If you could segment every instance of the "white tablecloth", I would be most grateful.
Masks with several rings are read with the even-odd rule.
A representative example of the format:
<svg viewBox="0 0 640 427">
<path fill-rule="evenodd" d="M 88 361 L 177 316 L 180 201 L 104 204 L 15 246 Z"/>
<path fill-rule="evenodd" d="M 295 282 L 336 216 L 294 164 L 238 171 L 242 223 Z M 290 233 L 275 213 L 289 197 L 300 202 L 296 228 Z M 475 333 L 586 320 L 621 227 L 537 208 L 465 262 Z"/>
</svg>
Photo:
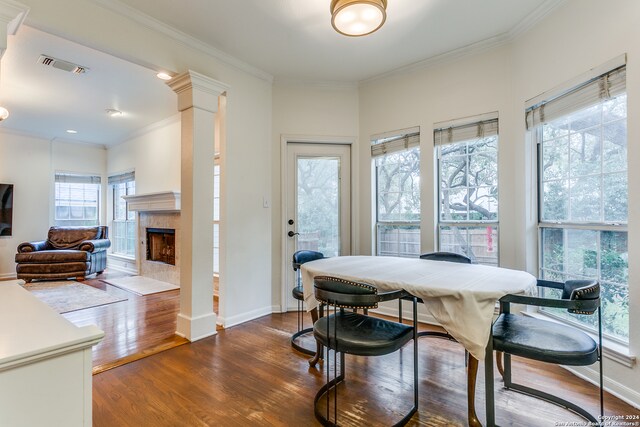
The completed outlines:
<svg viewBox="0 0 640 427">
<path fill-rule="evenodd" d="M 403 289 L 423 300 L 430 314 L 460 343 L 478 360 L 483 360 L 486 346 L 489 336 L 496 301 L 506 294 L 524 294 L 533 295 L 536 291 L 536 278 L 527 272 L 473 264 L 465 264 L 409 258 L 362 256 L 346 256 L 322 259 L 303 264 L 301 269 L 305 301 L 308 310 L 315 308 L 318 304 L 314 297 L 313 278 L 322 275 L 335 277 L 372 284 L 382 291 Z"/>
</svg>

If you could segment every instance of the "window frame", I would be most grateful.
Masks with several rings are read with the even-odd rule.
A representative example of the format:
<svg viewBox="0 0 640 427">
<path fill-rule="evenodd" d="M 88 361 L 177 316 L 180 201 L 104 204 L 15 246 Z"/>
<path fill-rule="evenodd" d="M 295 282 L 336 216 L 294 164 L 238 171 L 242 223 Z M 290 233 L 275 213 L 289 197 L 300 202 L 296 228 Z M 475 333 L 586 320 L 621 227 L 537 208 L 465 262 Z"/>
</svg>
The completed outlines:
<svg viewBox="0 0 640 427">
<path fill-rule="evenodd" d="M 373 228 L 372 249 L 376 256 L 385 256 L 418 257 L 421 252 L 421 228 L 422 210 L 421 189 L 422 183 L 420 182 L 418 191 L 420 202 L 419 218 L 415 220 L 401 221 L 403 220 L 381 220 L 379 206 L 379 178 L 380 180 L 379 168 L 377 160 L 385 156 L 403 152 L 408 152 L 412 150 L 417 150 L 418 162 L 418 174 L 420 174 L 420 167 L 422 160 L 422 151 L 420 147 L 420 128 L 416 127 L 403 130 L 394 131 L 371 137 L 372 163 L 373 184 L 372 188 L 373 204 L 373 220 L 374 224 Z M 380 251 L 381 240 L 380 239 L 380 231 L 381 227 L 397 227 L 397 229 L 407 228 L 417 230 L 418 238 L 418 243 L 410 242 L 406 242 L 402 243 L 398 240 L 398 249 L 400 244 L 413 245 L 417 245 L 417 249 L 416 253 L 396 251 L 392 253 Z M 391 145 L 391 151 L 387 152 L 381 145 L 386 143 Z M 404 149 L 398 149 L 398 145 L 404 139 Z M 382 149 L 382 153 L 378 152 Z"/>
<path fill-rule="evenodd" d="M 445 126 L 439 126 L 434 129 L 434 143 L 436 139 L 435 133 L 448 128 L 465 127 L 492 121 L 496 121 L 498 128 L 495 135 L 496 139 L 496 186 L 498 189 L 497 204 L 498 208 L 497 213 L 497 219 L 493 220 L 442 220 L 442 171 L 441 167 L 442 163 L 442 148 L 449 145 L 460 144 L 467 144 L 473 139 L 466 139 L 461 141 L 444 144 L 435 143 L 434 152 L 436 160 L 435 173 L 436 174 L 435 185 L 438 191 L 435 191 L 436 201 L 436 231 L 435 235 L 436 247 L 438 251 L 442 251 L 442 240 L 441 231 L 443 227 L 452 227 L 469 229 L 474 228 L 490 227 L 495 228 L 497 245 L 496 265 L 500 267 L 500 259 L 501 245 L 499 244 L 500 236 L 500 168 L 499 163 L 500 147 L 499 119 L 496 113 L 490 113 L 472 118 L 461 123 L 460 120 L 454 120 L 453 125 Z M 468 161 L 466 175 L 467 177 L 469 172 L 468 167 L 470 163 Z M 468 151 L 465 155 L 470 158 Z M 470 246 L 468 240 L 466 246 Z M 466 256 L 469 254 L 462 253 Z"/>
<path fill-rule="evenodd" d="M 108 183 L 111 199 L 111 234 L 111 240 L 121 239 L 125 242 L 124 246 L 127 247 L 127 241 L 132 239 L 129 235 L 129 225 L 134 224 L 133 231 L 133 238 L 134 246 L 133 255 L 126 252 L 120 252 L 116 250 L 117 245 L 115 243 L 110 247 L 109 254 L 118 257 L 135 260 L 137 256 L 135 243 L 137 240 L 137 221 L 135 212 L 130 212 L 128 206 L 129 202 L 125 201 L 125 220 L 116 219 L 117 215 L 118 202 L 116 199 L 116 187 L 120 185 L 124 184 L 124 195 L 135 195 L 135 174 L 133 178 L 125 181 L 112 183 Z M 125 233 L 123 237 L 118 236 L 115 225 L 115 223 L 120 223 L 124 224 Z M 133 193 L 129 192 L 130 188 L 128 183 L 133 183 Z M 115 175 L 110 177 L 111 178 L 119 175 Z"/>
<path fill-rule="evenodd" d="M 86 173 L 79 173 L 56 171 L 54 175 L 53 208 L 53 224 L 57 226 L 99 226 L 101 222 L 102 192 L 102 181 L 100 176 L 96 174 Z M 71 185 L 78 184 L 83 186 L 83 196 L 82 202 L 83 212 L 83 219 L 72 219 L 70 211 L 71 205 L 58 205 L 58 201 L 62 200 L 59 196 L 60 185 Z M 96 198 L 95 202 L 96 214 L 95 221 L 92 219 L 86 219 L 84 210 L 87 199 L 84 198 L 84 194 L 87 190 L 86 185 L 95 186 L 95 192 Z M 69 211 L 68 219 L 58 218 L 58 207 L 69 206 Z M 70 196 L 67 200 L 70 204 L 72 200 Z M 68 192 L 71 193 L 70 187 Z"/>
<path fill-rule="evenodd" d="M 612 221 L 583 221 L 543 220 L 543 175 L 542 171 L 543 153 L 543 123 L 533 128 L 533 142 L 535 146 L 536 159 L 535 163 L 536 173 L 536 200 L 537 214 L 536 229 L 538 252 L 537 271 L 539 277 L 544 277 L 544 271 L 550 271 L 565 276 L 570 274 L 566 272 L 559 272 L 544 267 L 544 254 L 543 233 L 545 229 L 558 229 L 563 230 L 563 234 L 568 230 L 582 230 L 598 232 L 597 243 L 596 268 L 598 281 L 601 281 L 601 232 L 615 232 L 626 233 L 628 238 L 628 214 L 627 221 Z M 537 308 L 533 311 L 562 323 L 566 323 L 592 334 L 596 332 L 593 328 L 570 317 L 560 316 L 549 310 Z M 628 336 L 626 342 L 623 338 L 607 333 L 603 328 L 603 337 L 608 341 L 627 347 L 630 342 Z M 625 172 L 627 176 L 627 184 L 629 177 L 628 173 L 629 161 L 627 156 Z M 567 116 L 582 111 L 584 107 L 567 114 Z M 628 113 L 624 121 L 628 126 Z M 602 127 L 606 124 L 600 121 L 598 126 Z M 607 174 L 601 171 L 598 176 L 603 176 Z M 627 203 L 629 199 L 628 187 L 627 189 Z M 601 190 L 600 194 L 601 198 L 605 192 Z M 630 285 L 627 281 L 627 290 Z M 569 165 L 572 161 L 568 159 Z M 566 137 L 570 138 L 569 133 Z"/>
</svg>

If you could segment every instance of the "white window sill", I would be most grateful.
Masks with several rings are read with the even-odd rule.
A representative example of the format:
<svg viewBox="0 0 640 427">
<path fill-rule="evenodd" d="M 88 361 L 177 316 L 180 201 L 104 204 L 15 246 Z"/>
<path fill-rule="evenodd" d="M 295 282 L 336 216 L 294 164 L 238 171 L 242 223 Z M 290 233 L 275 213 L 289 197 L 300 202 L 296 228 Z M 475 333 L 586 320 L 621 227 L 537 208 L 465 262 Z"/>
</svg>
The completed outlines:
<svg viewBox="0 0 640 427">
<path fill-rule="evenodd" d="M 135 262 L 136 260 L 136 258 L 121 254 L 109 253 L 108 252 L 108 257 L 119 260 L 131 262 Z"/>
<path fill-rule="evenodd" d="M 614 341 L 603 336 L 603 356 L 609 359 L 619 363 L 627 367 L 632 368 L 636 363 L 636 356 L 630 354 L 628 345 L 625 345 Z M 565 323 L 539 312 L 533 312 L 523 311 L 522 314 L 532 317 L 561 324 L 565 324 Z M 598 338 L 597 334 L 592 333 L 588 331 L 583 331 L 589 335 L 597 342 Z"/>
</svg>

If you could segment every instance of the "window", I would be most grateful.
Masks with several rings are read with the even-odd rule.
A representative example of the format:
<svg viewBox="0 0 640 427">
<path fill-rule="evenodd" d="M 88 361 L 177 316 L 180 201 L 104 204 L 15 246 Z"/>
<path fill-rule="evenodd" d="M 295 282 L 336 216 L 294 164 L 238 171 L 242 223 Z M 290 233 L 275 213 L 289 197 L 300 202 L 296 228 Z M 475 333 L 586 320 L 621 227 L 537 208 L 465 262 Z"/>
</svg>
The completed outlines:
<svg viewBox="0 0 640 427">
<path fill-rule="evenodd" d="M 60 173 L 55 173 L 55 206 L 54 221 L 55 225 L 66 226 L 91 226 L 99 224 L 99 216 L 101 180 L 100 176 Z"/>
<path fill-rule="evenodd" d="M 527 113 L 528 128 L 535 132 L 538 146 L 538 205 L 540 252 L 539 262 L 540 276 L 545 279 L 561 281 L 584 278 L 597 278 L 601 285 L 603 332 L 611 338 L 628 343 L 629 329 L 627 206 L 627 100 L 625 90 L 625 68 L 621 67 L 596 78 L 566 94 L 529 109 Z M 546 310 L 547 313 L 595 329 L 594 316 L 576 316 L 560 310 Z"/>
<path fill-rule="evenodd" d="M 110 237 L 112 244 L 111 249 L 111 253 L 135 258 L 136 226 L 135 217 L 135 213 L 128 210 L 127 202 L 122 197 L 122 196 L 135 194 L 135 176 L 134 172 L 131 172 L 109 177 L 108 182 L 112 195 L 112 220 L 110 233 Z"/>
<path fill-rule="evenodd" d="M 434 140 L 437 146 L 439 202 L 438 229 L 438 250 L 464 254 L 477 263 L 496 266 L 499 264 L 498 247 L 498 118 L 493 118 L 434 130 Z"/>
<path fill-rule="evenodd" d="M 420 140 L 418 127 L 406 132 L 389 136 L 385 135 L 373 140 L 371 150 L 375 168 L 375 187 L 376 239 L 376 255 L 408 257 L 417 257 L 420 253 L 420 151 L 419 146 Z"/>
</svg>

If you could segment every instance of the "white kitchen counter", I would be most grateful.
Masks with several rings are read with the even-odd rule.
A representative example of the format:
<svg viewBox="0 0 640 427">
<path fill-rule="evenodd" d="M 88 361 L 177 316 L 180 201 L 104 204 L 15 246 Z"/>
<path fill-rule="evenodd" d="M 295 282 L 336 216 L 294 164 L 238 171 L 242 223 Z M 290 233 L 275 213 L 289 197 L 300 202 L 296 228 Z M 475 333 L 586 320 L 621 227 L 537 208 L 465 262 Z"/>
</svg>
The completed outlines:
<svg viewBox="0 0 640 427">
<path fill-rule="evenodd" d="M 23 281 L 0 281 L 0 426 L 32 426 L 36 425 L 61 426 L 90 426 L 92 422 L 92 370 L 91 347 L 102 340 L 105 333 L 95 326 L 77 327 L 19 285 Z"/>
</svg>

